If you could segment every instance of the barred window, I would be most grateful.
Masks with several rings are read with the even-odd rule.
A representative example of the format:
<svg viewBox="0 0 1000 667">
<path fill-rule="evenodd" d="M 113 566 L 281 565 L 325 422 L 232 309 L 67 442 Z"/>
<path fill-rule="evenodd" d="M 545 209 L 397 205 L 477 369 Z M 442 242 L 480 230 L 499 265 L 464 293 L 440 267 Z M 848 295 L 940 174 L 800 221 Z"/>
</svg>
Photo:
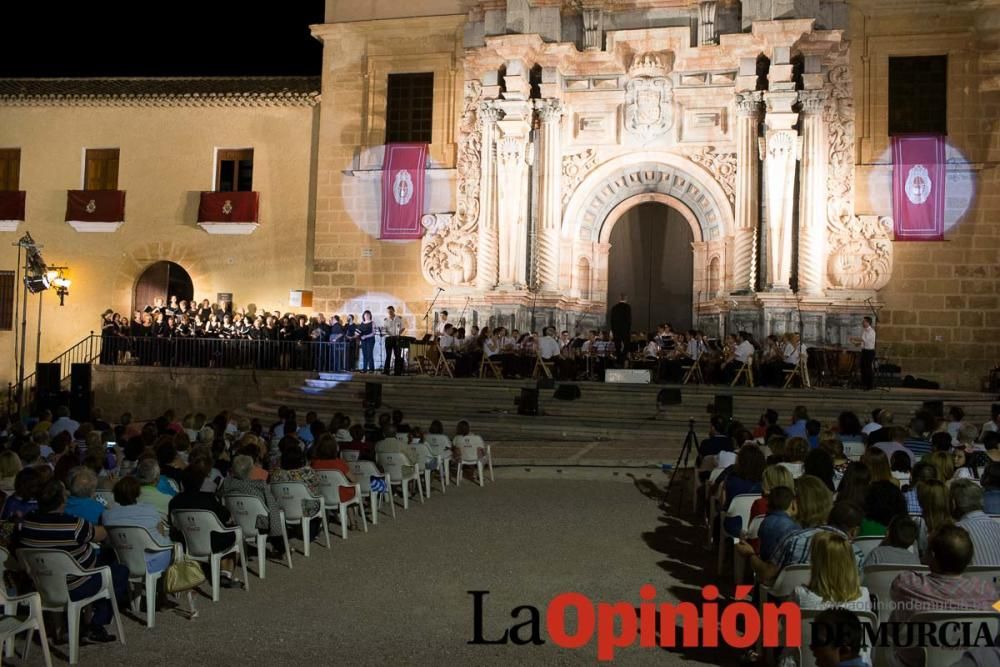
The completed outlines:
<svg viewBox="0 0 1000 667">
<path fill-rule="evenodd" d="M 426 73 L 411 73 L 389 74 L 388 79 L 386 117 L 386 143 L 405 142 L 413 142 L 430 143 L 432 139 L 433 97 L 434 72 Z"/>
</svg>

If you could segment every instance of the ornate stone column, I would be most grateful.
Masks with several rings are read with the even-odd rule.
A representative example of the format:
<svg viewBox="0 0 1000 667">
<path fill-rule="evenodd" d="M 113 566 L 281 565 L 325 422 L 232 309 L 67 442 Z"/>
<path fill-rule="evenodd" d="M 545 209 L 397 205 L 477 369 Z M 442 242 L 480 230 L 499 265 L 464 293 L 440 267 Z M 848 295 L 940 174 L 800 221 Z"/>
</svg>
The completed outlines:
<svg viewBox="0 0 1000 667">
<path fill-rule="evenodd" d="M 496 125 L 501 113 L 494 100 L 488 100 L 481 103 L 479 111 L 479 125 L 482 149 L 480 183 L 480 207 L 476 286 L 481 289 L 489 290 L 496 286 L 498 279 L 498 238 L 496 168 L 497 155 L 495 149 Z"/>
<path fill-rule="evenodd" d="M 756 280 L 755 236 L 758 225 L 758 173 L 759 169 L 758 128 L 762 93 L 757 91 L 737 93 L 737 116 L 735 133 L 736 143 L 735 221 L 733 275 L 731 291 L 736 292 L 753 291 Z"/>
<path fill-rule="evenodd" d="M 564 112 L 561 100 L 556 99 L 534 100 L 534 105 L 540 120 L 539 163 L 536 167 L 539 171 L 539 228 L 537 236 L 537 275 L 539 288 L 544 291 L 554 291 L 558 289 L 561 210 L 561 170 L 560 121 Z"/>
<path fill-rule="evenodd" d="M 717 10 L 717 0 L 702 0 L 698 3 L 699 11 L 699 46 L 706 45 L 716 44 L 718 39 L 715 27 L 715 21 Z"/>
<path fill-rule="evenodd" d="M 795 126 L 799 115 L 791 109 L 797 100 L 797 92 L 793 91 L 767 92 L 765 98 L 767 109 L 765 120 L 766 132 L 761 145 L 764 164 L 764 188 L 767 210 L 767 286 L 769 291 L 788 291 L 791 274 L 792 242 L 792 227 L 794 208 L 794 183 L 796 163 L 800 146 Z"/>
<path fill-rule="evenodd" d="M 584 28 L 584 49 L 590 51 L 601 50 L 603 39 L 603 3 L 599 0 L 586 0 L 582 5 L 581 10 Z"/>
<path fill-rule="evenodd" d="M 798 291 L 804 295 L 817 296 L 823 295 L 825 284 L 827 248 L 826 202 L 827 156 L 828 148 L 825 124 L 823 118 L 823 111 L 826 94 L 824 90 L 799 91 L 802 117 L 802 147 L 800 187 L 798 254 Z"/>
<path fill-rule="evenodd" d="M 505 101 L 501 102 L 504 113 L 503 119 L 497 121 L 498 133 L 496 140 L 497 170 L 497 226 L 499 241 L 499 286 L 510 289 L 523 289 L 527 283 L 527 240 L 529 204 L 528 197 L 528 163 L 531 102 L 527 100 Z"/>
</svg>

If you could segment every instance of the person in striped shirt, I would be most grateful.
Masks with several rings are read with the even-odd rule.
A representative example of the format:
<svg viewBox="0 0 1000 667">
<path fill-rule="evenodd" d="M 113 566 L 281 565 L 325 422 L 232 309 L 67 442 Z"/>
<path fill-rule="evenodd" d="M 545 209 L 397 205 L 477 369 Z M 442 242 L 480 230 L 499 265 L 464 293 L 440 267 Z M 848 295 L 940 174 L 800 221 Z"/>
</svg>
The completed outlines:
<svg viewBox="0 0 1000 667">
<path fill-rule="evenodd" d="M 902 444 L 918 458 L 922 457 L 927 454 L 933 452 L 933 447 L 930 441 L 924 437 L 924 433 L 928 430 L 924 418 L 916 417 L 910 422 L 910 437 L 906 438 Z"/>
<path fill-rule="evenodd" d="M 956 520 L 956 524 L 967 531 L 974 547 L 974 554 L 971 564 L 975 566 L 1000 567 L 1000 524 L 991 517 L 983 512 L 983 488 L 970 479 L 957 479 L 950 484 L 950 497 L 952 509 L 952 515 Z"/>
<path fill-rule="evenodd" d="M 65 513 L 67 496 L 66 490 L 62 482 L 52 479 L 43 486 L 38 498 L 38 510 L 29 514 L 15 532 L 13 540 L 14 552 L 22 548 L 34 548 L 65 551 L 83 568 L 91 568 L 97 565 L 98 555 L 91 543 L 106 540 L 107 534 L 103 527 L 94 525 L 82 518 L 71 516 Z M 102 599 L 93 603 L 91 621 L 84 631 L 84 637 L 95 642 L 111 642 L 117 639 L 108 633 L 105 627 L 114 617 L 109 599 Z M 98 574 L 85 577 L 71 577 L 68 581 L 70 600 L 79 600 L 92 596 L 100 590 L 103 581 Z M 128 569 L 116 563 L 110 565 L 115 594 L 119 605 L 128 604 Z"/>
</svg>

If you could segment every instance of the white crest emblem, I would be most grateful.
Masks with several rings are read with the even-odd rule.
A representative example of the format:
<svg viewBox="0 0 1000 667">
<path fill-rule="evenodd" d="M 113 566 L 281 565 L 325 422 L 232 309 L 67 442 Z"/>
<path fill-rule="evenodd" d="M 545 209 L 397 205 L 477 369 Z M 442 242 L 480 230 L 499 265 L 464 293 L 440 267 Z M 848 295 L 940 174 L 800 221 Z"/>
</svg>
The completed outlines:
<svg viewBox="0 0 1000 667">
<path fill-rule="evenodd" d="M 911 167 L 907 175 L 905 186 L 905 192 L 909 201 L 913 204 L 918 205 L 923 204 L 928 198 L 931 192 L 932 185 L 929 173 L 925 166 L 918 164 Z"/>
<path fill-rule="evenodd" d="M 85 209 L 87 213 L 94 213 L 96 210 L 96 203 L 94 199 L 92 199 L 86 204 Z"/>
<path fill-rule="evenodd" d="M 413 181 L 409 171 L 402 170 L 396 173 L 393 185 L 393 193 L 396 203 L 401 206 L 407 205 L 410 201 L 413 195 L 414 187 Z"/>
<path fill-rule="evenodd" d="M 233 210 L 233 206 L 231 200 L 225 200 L 224 204 L 222 208 L 222 212 L 227 215 L 231 214 Z"/>
</svg>

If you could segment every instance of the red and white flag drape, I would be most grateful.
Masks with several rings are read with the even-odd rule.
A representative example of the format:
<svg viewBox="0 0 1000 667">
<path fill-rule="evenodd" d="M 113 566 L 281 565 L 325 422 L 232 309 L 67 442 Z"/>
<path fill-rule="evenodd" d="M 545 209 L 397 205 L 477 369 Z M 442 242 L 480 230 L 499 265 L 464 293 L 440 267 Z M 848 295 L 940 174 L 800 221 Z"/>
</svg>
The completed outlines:
<svg viewBox="0 0 1000 667">
<path fill-rule="evenodd" d="M 893 212 L 895 241 L 941 241 L 944 236 L 944 213 L 946 182 L 945 138 L 941 135 L 904 135 L 892 137 L 893 181 Z"/>
<path fill-rule="evenodd" d="M 388 240 L 399 239 L 419 239 L 423 232 L 421 218 L 423 214 L 425 165 L 428 145 L 423 143 L 392 143 L 386 145 L 382 179 L 382 212 L 380 232 L 380 239 Z"/>
</svg>

